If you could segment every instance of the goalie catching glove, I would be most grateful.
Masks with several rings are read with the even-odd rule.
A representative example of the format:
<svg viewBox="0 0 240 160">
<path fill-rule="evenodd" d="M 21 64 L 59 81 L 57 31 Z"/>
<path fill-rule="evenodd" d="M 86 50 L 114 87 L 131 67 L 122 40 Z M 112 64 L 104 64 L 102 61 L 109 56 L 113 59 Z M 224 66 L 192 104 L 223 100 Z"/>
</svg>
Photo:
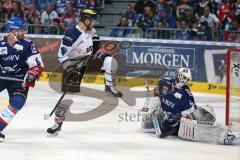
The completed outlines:
<svg viewBox="0 0 240 160">
<path fill-rule="evenodd" d="M 34 87 L 35 85 L 35 81 L 39 79 L 43 70 L 43 67 L 41 66 L 37 66 L 30 68 L 29 71 L 28 70 L 24 78 L 23 87 Z"/>
<path fill-rule="evenodd" d="M 205 121 L 214 122 L 216 121 L 216 115 L 214 111 L 212 106 L 208 104 L 203 106 L 197 107 L 197 108 L 193 110 L 193 112 L 188 115 L 185 116 L 185 118 L 201 121 Z"/>
</svg>

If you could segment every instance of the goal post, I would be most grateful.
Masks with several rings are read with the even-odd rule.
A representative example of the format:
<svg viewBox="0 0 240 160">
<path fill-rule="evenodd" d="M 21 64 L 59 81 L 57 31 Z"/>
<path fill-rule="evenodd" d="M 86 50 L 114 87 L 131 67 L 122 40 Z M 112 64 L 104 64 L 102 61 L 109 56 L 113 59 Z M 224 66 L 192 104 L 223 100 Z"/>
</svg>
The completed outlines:
<svg viewBox="0 0 240 160">
<path fill-rule="evenodd" d="M 227 62 L 226 69 L 226 125 L 230 127 L 235 130 L 240 130 L 240 48 L 232 48 L 227 50 L 227 56 L 226 60 Z"/>
</svg>

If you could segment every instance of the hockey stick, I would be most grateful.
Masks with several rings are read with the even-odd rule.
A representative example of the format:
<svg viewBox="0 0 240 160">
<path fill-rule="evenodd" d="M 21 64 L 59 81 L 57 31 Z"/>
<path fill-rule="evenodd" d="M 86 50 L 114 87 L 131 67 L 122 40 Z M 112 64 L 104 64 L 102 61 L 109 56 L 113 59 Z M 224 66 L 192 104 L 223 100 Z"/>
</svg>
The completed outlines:
<svg viewBox="0 0 240 160">
<path fill-rule="evenodd" d="M 152 115 L 152 119 L 155 131 L 156 136 L 159 138 L 161 137 L 161 132 L 158 119 L 157 116 L 158 118 L 158 112 L 156 110 Z M 156 111 L 157 113 L 155 113 Z"/>
<path fill-rule="evenodd" d="M 62 100 L 65 96 L 67 92 L 63 92 L 63 94 L 62 95 L 53 109 L 50 113 L 51 114 L 44 114 L 44 120 L 48 120 L 52 115 Z M 89 60 L 91 56 L 90 54 L 85 62 L 82 67 L 84 67 L 87 63 Z M 74 68 L 77 67 L 78 64 L 82 62 L 81 60 L 81 62 L 74 64 Z M 84 74 L 86 70 L 86 66 L 83 71 L 82 69 L 82 74 Z"/>
</svg>

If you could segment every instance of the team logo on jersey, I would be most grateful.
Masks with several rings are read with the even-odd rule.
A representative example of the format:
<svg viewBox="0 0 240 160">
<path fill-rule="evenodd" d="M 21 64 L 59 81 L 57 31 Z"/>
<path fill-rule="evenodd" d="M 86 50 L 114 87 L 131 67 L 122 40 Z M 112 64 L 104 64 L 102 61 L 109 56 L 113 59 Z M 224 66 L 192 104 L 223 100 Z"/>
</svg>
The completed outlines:
<svg viewBox="0 0 240 160">
<path fill-rule="evenodd" d="M 173 108 L 175 105 L 175 103 L 165 98 L 161 98 L 161 102 L 171 108 Z"/>
<path fill-rule="evenodd" d="M 10 55 L 2 59 L 5 61 L 12 61 L 19 60 L 20 56 L 19 58 L 19 55 Z"/>
<path fill-rule="evenodd" d="M 61 52 L 63 57 L 66 53 L 67 51 L 67 48 L 65 47 L 61 47 Z"/>
<path fill-rule="evenodd" d="M 7 55 L 8 54 L 7 51 L 7 47 L 0 47 L 0 55 Z"/>
</svg>

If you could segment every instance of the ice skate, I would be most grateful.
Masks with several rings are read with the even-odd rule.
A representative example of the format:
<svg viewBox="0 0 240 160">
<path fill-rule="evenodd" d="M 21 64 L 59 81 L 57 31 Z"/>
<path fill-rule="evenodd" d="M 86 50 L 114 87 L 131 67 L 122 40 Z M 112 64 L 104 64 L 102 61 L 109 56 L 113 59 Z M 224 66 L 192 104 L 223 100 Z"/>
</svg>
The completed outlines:
<svg viewBox="0 0 240 160">
<path fill-rule="evenodd" d="M 223 138 L 222 139 L 220 135 L 220 139 L 219 137 L 218 141 L 220 144 L 231 145 L 240 145 L 240 137 L 235 136 L 230 130 L 226 132 Z"/>
<path fill-rule="evenodd" d="M 110 86 L 105 85 L 105 92 L 107 96 L 119 97 L 120 99 L 122 97 L 122 93 L 115 88 L 116 87 Z"/>
<path fill-rule="evenodd" d="M 48 136 L 57 136 L 61 130 L 62 124 L 64 122 L 59 122 L 61 123 L 53 123 L 55 124 L 51 127 L 47 129 Z"/>
<path fill-rule="evenodd" d="M 0 142 L 2 142 L 4 140 L 5 136 L 4 134 L 0 133 Z"/>
</svg>

